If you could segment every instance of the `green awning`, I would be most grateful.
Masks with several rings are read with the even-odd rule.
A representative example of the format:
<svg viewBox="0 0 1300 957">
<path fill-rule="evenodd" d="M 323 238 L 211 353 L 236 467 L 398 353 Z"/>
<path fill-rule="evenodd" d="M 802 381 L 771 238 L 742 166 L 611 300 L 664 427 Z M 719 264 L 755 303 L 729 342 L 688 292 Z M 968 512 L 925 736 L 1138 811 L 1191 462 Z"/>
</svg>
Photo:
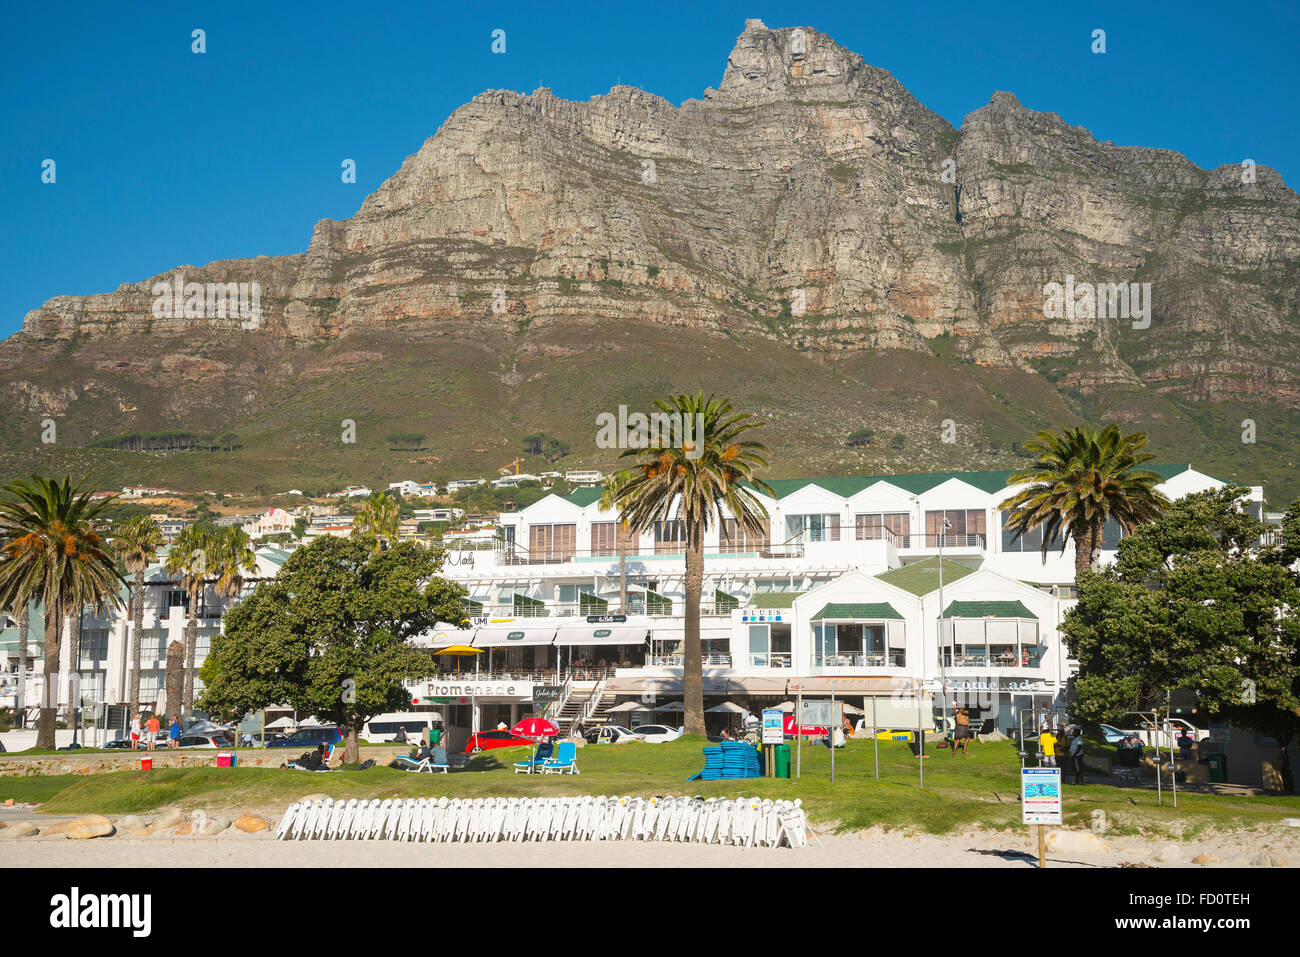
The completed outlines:
<svg viewBox="0 0 1300 957">
<path fill-rule="evenodd" d="M 850 621 L 873 620 L 903 620 L 903 616 L 894 609 L 892 605 L 886 602 L 877 603 L 828 603 L 810 620 L 814 621 L 827 620 L 846 620 Z"/>
<path fill-rule="evenodd" d="M 967 619 L 996 618 L 1012 619 L 1016 618 L 1037 620 L 1037 616 L 1032 613 L 1019 601 L 952 601 L 943 614 L 943 618 L 963 618 Z"/>
<path fill-rule="evenodd" d="M 726 593 L 719 589 L 715 589 L 714 603 L 715 607 L 715 612 L 719 614 L 725 614 L 735 610 L 739 607 L 739 599 Z"/>
<path fill-rule="evenodd" d="M 514 617 L 542 617 L 546 615 L 545 602 L 521 594 L 514 594 L 512 605 Z"/>
</svg>

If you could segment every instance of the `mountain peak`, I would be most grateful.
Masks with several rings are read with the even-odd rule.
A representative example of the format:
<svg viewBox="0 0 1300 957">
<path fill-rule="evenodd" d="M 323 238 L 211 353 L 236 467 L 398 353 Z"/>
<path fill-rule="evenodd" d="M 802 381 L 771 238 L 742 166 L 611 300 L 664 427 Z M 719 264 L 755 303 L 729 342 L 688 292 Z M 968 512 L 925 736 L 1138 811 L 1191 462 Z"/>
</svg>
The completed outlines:
<svg viewBox="0 0 1300 957">
<path fill-rule="evenodd" d="M 730 54 L 719 90 L 721 94 L 753 100 L 765 100 L 783 97 L 792 92 L 814 88 L 820 97 L 851 98 L 857 89 L 856 78 L 865 65 L 860 56 L 840 46 L 829 37 L 809 27 L 770 29 L 759 19 L 748 19 Z"/>
</svg>

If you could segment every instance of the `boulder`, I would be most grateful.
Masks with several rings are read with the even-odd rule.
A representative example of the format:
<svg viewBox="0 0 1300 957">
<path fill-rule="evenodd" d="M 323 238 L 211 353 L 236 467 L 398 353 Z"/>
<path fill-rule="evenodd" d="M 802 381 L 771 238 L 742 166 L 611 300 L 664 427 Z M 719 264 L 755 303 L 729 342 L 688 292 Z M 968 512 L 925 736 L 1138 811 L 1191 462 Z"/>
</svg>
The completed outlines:
<svg viewBox="0 0 1300 957">
<path fill-rule="evenodd" d="M 145 818 L 133 815 L 119 817 L 115 823 L 118 831 L 122 833 L 144 833 L 148 831 L 150 822 Z"/>
<path fill-rule="evenodd" d="M 1211 866 L 1217 864 L 1222 863 L 1222 859 L 1215 854 L 1203 852 L 1192 858 L 1191 863 L 1203 866 Z"/>
<path fill-rule="evenodd" d="M 0 833 L 0 837 L 5 838 L 21 838 L 35 836 L 39 833 L 39 829 L 33 824 L 27 821 L 19 821 L 8 824 Z"/>
<path fill-rule="evenodd" d="M 1295 867 L 1294 861 L 1287 855 L 1277 851 L 1263 850 L 1249 861 L 1253 866 L 1272 867 Z"/>
<path fill-rule="evenodd" d="M 1046 834 L 1046 846 L 1048 851 L 1052 853 L 1079 854 L 1108 854 L 1114 850 L 1109 843 L 1096 834 L 1089 831 L 1065 830 L 1052 830 Z"/>
<path fill-rule="evenodd" d="M 84 815 L 69 822 L 65 832 L 68 839 L 87 839 L 114 835 L 115 830 L 113 822 L 108 818 L 102 815 Z"/>
<path fill-rule="evenodd" d="M 214 836 L 230 828 L 232 822 L 228 819 L 223 817 L 214 817 L 209 819 L 206 823 L 197 833 L 203 837 Z"/>
<path fill-rule="evenodd" d="M 268 821 L 260 816 L 248 813 L 244 813 L 233 821 L 234 826 L 241 831 L 249 833 L 256 833 L 267 829 L 271 826 Z"/>
<path fill-rule="evenodd" d="M 313 793 L 297 799 L 299 803 L 311 803 L 317 801 L 322 801 L 329 799 L 329 795 L 318 793 Z"/>
<path fill-rule="evenodd" d="M 152 825 L 152 830 L 156 832 L 173 827 L 185 819 L 183 812 L 179 808 L 171 807 L 166 807 L 159 812 L 158 816 L 154 821 Z"/>
</svg>

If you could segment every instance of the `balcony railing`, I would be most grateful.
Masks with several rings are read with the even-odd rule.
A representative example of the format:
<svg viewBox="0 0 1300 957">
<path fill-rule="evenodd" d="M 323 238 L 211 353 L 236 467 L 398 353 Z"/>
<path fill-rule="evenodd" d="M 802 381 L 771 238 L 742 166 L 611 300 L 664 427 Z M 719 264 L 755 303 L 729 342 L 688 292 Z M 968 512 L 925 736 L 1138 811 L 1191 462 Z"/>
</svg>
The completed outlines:
<svg viewBox="0 0 1300 957">
<path fill-rule="evenodd" d="M 620 556 L 616 548 L 587 549 L 563 548 L 547 548 L 530 551 L 527 547 L 516 544 L 498 544 L 497 549 L 497 563 L 505 565 L 556 564 L 570 562 L 617 562 Z M 783 559 L 804 557 L 804 547 L 800 542 L 778 544 L 710 545 L 702 548 L 705 560 L 733 558 Z M 669 560 L 685 561 L 685 550 L 676 543 L 657 543 L 649 551 L 638 545 L 622 557 L 629 562 L 643 562 Z"/>
<path fill-rule="evenodd" d="M 953 655 L 945 650 L 942 655 L 942 666 L 947 667 L 972 668 L 1039 668 L 1042 662 L 1042 652 L 1037 649 L 1031 651 L 1023 650 L 1019 658 L 1013 653 L 960 653 Z"/>
<path fill-rule="evenodd" d="M 484 604 L 474 608 L 470 618 L 541 618 L 623 614 L 680 617 L 684 616 L 685 604 L 681 601 L 651 601 L 647 611 L 646 602 L 637 599 L 630 592 L 628 608 L 620 610 L 617 595 L 607 599 L 607 606 L 602 609 L 577 603 L 554 603 L 542 605 Z M 705 616 L 728 615 L 743 603 L 739 601 L 735 603 L 701 602 L 701 614 Z"/>
<path fill-rule="evenodd" d="M 904 650 L 894 650 L 889 652 L 858 654 L 840 654 L 824 656 L 822 660 L 814 663 L 824 667 L 839 668 L 888 667 L 905 667 L 906 655 Z"/>
<path fill-rule="evenodd" d="M 650 666 L 659 667 L 680 667 L 684 665 L 685 656 L 680 654 L 660 655 L 650 656 L 647 662 Z M 731 667 L 732 659 L 731 654 L 709 654 L 701 656 L 701 662 L 704 667 Z"/>
<path fill-rule="evenodd" d="M 749 653 L 748 658 L 749 666 L 757 668 L 792 668 L 792 655 L 788 653 Z"/>
</svg>

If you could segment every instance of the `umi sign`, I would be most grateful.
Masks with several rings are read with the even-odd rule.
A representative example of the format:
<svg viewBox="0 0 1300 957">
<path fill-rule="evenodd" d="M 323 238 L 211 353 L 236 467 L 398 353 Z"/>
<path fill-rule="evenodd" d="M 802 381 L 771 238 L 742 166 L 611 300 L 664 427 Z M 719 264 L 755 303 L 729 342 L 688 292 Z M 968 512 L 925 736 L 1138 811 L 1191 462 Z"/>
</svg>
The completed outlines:
<svg viewBox="0 0 1300 957">
<path fill-rule="evenodd" d="M 453 681 L 430 681 L 427 686 L 426 697 L 454 698 L 465 697 L 504 697 L 525 699 L 532 697 L 533 685 L 508 682 L 480 680 L 455 680 Z"/>
</svg>

